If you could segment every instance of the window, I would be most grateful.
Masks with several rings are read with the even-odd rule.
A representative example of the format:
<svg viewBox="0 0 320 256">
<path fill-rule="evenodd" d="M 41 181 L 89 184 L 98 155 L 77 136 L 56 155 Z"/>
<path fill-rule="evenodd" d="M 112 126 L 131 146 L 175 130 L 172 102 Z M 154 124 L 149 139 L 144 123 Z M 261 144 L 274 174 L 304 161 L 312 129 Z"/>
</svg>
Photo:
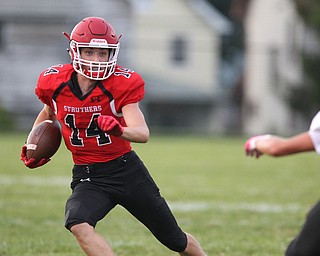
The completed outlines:
<svg viewBox="0 0 320 256">
<path fill-rule="evenodd" d="M 187 42 L 185 38 L 181 36 L 177 36 L 172 42 L 171 51 L 171 59 L 174 64 L 182 65 L 186 63 L 187 59 Z"/>
</svg>

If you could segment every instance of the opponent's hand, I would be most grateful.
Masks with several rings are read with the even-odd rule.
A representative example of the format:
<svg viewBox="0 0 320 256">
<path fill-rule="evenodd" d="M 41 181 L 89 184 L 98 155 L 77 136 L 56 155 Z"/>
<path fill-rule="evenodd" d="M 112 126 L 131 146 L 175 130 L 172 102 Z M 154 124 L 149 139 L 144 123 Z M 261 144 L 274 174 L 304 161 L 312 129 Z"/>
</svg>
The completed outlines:
<svg viewBox="0 0 320 256">
<path fill-rule="evenodd" d="M 100 115 L 96 120 L 96 122 L 98 126 L 102 131 L 114 136 L 119 137 L 123 134 L 124 130 L 123 126 L 117 121 L 114 117 L 105 115 Z"/>
<path fill-rule="evenodd" d="M 263 140 L 271 137 L 271 135 L 270 134 L 266 134 L 264 135 L 254 136 L 248 139 L 245 144 L 244 147 L 246 155 L 249 156 L 259 158 L 259 157 L 264 154 L 258 150 L 257 150 L 256 146 L 256 142 L 260 140 Z"/>
<path fill-rule="evenodd" d="M 33 169 L 41 166 L 45 164 L 51 160 L 52 159 L 48 159 L 44 158 L 40 160 L 37 163 L 36 160 L 33 158 L 27 159 L 26 155 L 27 147 L 25 144 L 22 148 L 21 153 L 21 159 L 27 168 Z"/>
</svg>

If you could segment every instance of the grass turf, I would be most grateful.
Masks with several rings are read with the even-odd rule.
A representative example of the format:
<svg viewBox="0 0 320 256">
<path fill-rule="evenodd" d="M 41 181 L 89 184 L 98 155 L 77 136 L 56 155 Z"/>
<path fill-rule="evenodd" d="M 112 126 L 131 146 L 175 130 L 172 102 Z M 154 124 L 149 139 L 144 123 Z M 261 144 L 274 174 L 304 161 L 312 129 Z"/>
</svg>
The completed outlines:
<svg viewBox="0 0 320 256">
<path fill-rule="evenodd" d="M 132 144 L 135 150 L 146 164 L 161 190 L 162 194 L 168 201 L 181 227 L 195 236 L 209 255 L 230 256 L 257 255 L 261 256 L 282 255 L 288 243 L 298 233 L 308 209 L 318 200 L 318 186 L 319 182 L 318 161 L 316 153 L 308 153 L 280 158 L 273 158 L 265 156 L 258 160 L 245 157 L 243 151 L 244 138 L 226 138 L 183 136 L 159 136 L 155 135 L 147 144 Z M 64 227 L 64 208 L 65 202 L 70 193 L 69 185 L 72 165 L 70 155 L 63 146 L 47 165 L 34 170 L 26 169 L 19 159 L 20 149 L 25 139 L 26 134 L 1 134 L 0 139 L 1 143 L 0 182 L 0 256 L 67 256 L 83 255 L 72 235 Z M 108 239 L 118 256 L 126 255 L 135 256 L 161 256 L 176 255 L 157 242 L 151 233 L 119 206 L 97 225 L 97 230 Z"/>
</svg>

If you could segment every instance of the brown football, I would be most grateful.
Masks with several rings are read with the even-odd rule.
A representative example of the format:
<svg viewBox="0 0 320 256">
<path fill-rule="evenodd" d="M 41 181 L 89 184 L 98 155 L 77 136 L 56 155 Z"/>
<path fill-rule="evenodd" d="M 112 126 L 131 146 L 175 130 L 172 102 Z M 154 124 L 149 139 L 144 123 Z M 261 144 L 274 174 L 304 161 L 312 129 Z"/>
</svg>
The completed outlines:
<svg viewBox="0 0 320 256">
<path fill-rule="evenodd" d="M 45 120 L 33 128 L 30 132 L 28 136 L 26 145 L 27 149 L 26 155 L 27 159 L 34 158 L 37 162 L 43 158 L 49 159 L 55 154 L 60 146 L 62 136 L 60 123 L 57 121 Z"/>
</svg>

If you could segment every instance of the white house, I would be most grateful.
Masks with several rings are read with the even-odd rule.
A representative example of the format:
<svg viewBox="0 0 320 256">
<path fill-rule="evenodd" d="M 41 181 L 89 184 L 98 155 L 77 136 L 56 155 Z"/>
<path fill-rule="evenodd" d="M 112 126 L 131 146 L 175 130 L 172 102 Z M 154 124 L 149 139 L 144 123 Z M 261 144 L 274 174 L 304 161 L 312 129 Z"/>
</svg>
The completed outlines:
<svg viewBox="0 0 320 256">
<path fill-rule="evenodd" d="M 132 58 L 135 69 L 144 76 L 147 83 L 146 103 L 149 123 L 153 126 L 167 126 L 179 129 L 217 130 L 219 128 L 213 126 L 220 122 L 210 123 L 215 110 L 214 105 L 220 95 L 221 85 L 219 78 L 221 67 L 221 53 L 222 37 L 232 32 L 231 23 L 213 7 L 203 0 L 150 0 L 148 1 L 135 1 L 133 23 L 135 35 L 132 39 L 133 46 L 132 53 Z M 202 123 L 201 127 L 196 127 L 198 123 Z"/>
</svg>

